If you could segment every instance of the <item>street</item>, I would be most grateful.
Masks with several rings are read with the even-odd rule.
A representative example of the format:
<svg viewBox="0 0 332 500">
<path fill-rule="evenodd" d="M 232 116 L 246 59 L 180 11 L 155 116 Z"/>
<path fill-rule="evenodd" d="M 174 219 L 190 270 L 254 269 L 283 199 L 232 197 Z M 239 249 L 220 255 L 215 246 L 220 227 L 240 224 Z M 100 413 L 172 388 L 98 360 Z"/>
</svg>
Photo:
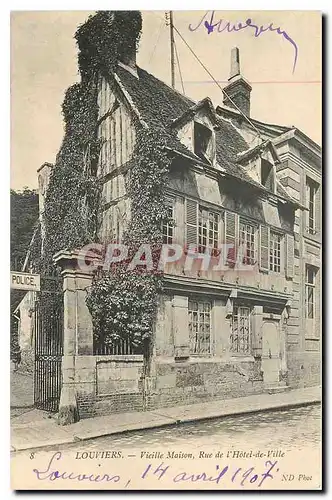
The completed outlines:
<svg viewBox="0 0 332 500">
<path fill-rule="evenodd" d="M 97 488 L 110 488 L 108 481 L 115 481 L 115 488 L 158 488 L 172 484 L 185 477 L 182 487 L 195 488 L 195 484 L 186 484 L 195 472 L 201 480 L 207 481 L 206 474 L 212 474 L 206 488 L 212 489 L 228 471 L 222 482 L 225 488 L 238 486 L 243 487 L 257 482 L 259 487 L 268 477 L 267 487 L 318 489 L 321 483 L 321 452 L 321 405 L 315 404 L 277 411 L 259 412 L 140 431 L 131 432 L 53 446 L 44 450 L 28 450 L 12 453 L 12 469 L 17 480 L 21 470 L 31 471 L 25 478 L 24 487 L 36 487 L 61 488 L 64 478 L 68 487 L 75 488 L 78 483 L 72 480 L 83 474 L 88 488 L 94 488 L 94 477 L 111 478 Z M 48 480 L 54 472 L 60 481 Z M 275 469 L 271 477 L 267 471 Z M 159 481 L 167 471 L 166 479 Z"/>
<path fill-rule="evenodd" d="M 321 441 L 321 406 L 316 404 L 279 411 L 261 412 L 178 425 L 174 426 L 103 437 L 89 440 L 79 443 L 58 446 L 53 448 L 61 450 L 90 451 L 110 449 L 133 453 L 147 449 L 201 448 L 220 447 L 225 448 L 240 447 L 245 448 L 282 449 L 286 452 L 310 447 L 319 450 Z"/>
</svg>

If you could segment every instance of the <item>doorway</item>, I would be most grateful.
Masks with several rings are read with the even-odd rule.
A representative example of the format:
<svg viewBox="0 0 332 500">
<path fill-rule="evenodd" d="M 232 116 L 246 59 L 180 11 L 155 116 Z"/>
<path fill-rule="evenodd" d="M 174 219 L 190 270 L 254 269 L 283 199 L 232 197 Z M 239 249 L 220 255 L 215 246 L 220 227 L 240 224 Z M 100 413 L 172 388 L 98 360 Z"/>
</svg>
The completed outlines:
<svg viewBox="0 0 332 500">
<path fill-rule="evenodd" d="M 279 321 L 265 320 L 262 327 L 262 367 L 264 384 L 272 386 L 279 384 L 279 376 L 281 364 L 280 353 L 280 344 Z"/>
</svg>

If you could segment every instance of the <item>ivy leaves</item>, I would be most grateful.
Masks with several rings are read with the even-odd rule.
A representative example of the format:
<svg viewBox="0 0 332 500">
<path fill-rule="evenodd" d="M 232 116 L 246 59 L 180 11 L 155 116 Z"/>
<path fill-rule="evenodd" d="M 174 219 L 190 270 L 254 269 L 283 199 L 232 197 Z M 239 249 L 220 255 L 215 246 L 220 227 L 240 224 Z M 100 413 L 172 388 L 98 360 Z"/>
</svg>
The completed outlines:
<svg viewBox="0 0 332 500">
<path fill-rule="evenodd" d="M 163 277 L 161 272 L 149 271 L 139 266 L 131 271 L 127 269 L 128 261 L 111 266 L 109 271 L 100 273 L 95 278 L 87 298 L 87 304 L 92 315 L 96 341 L 112 345 L 121 339 L 128 340 L 132 345 L 143 347 L 147 340 L 151 341 L 153 333 L 153 327 L 157 312 L 158 298 L 163 288 Z M 124 237 L 124 241 L 129 247 L 129 255 L 131 260 L 140 244 L 147 243 L 151 245 L 154 260 L 159 257 L 162 240 L 161 226 L 167 215 L 165 194 L 167 185 L 170 165 L 170 160 L 164 149 L 165 140 L 160 130 L 141 129 L 137 131 L 136 142 L 127 181 L 127 191 L 131 201 L 131 219 Z"/>
<path fill-rule="evenodd" d="M 114 70 L 119 59 L 124 60 L 127 54 L 136 52 L 140 37 L 142 28 L 142 18 L 140 11 L 99 11 L 94 15 L 89 17 L 87 21 L 77 29 L 75 36 L 79 47 L 78 63 L 83 80 L 89 79 L 91 75 L 99 72 L 103 75 L 108 77 Z"/>
<path fill-rule="evenodd" d="M 133 165 L 130 171 L 127 186 L 128 193 L 131 199 L 132 205 L 132 215 L 126 239 L 130 242 L 149 243 L 151 244 L 162 243 L 162 232 L 161 234 L 162 221 L 166 219 L 167 213 L 165 194 L 165 189 L 167 184 L 170 161 L 164 148 L 165 144 L 165 139 L 161 131 L 157 129 L 139 130 L 137 134 L 137 140 L 132 161 Z"/>
<path fill-rule="evenodd" d="M 45 201 L 45 239 L 43 260 L 44 272 L 52 266 L 53 255 L 59 250 L 79 248 L 96 240 L 101 191 L 101 185 L 96 175 L 96 168 L 100 147 L 97 137 L 98 112 L 97 95 L 97 79 L 100 74 L 109 78 L 116 68 L 119 59 L 127 63 L 126 58 L 134 55 L 140 38 L 142 23 L 141 13 L 137 11 L 99 11 L 78 29 L 75 35 L 79 49 L 78 61 L 82 80 L 69 88 L 64 99 L 63 112 L 65 123 L 65 135 L 51 175 Z M 113 344 L 124 338 L 135 346 L 146 346 L 152 337 L 159 295 L 162 291 L 162 274 L 140 268 L 128 271 L 124 263 L 119 263 L 106 272 L 100 272 L 95 276 L 86 300 L 92 317 L 96 342 Z M 145 130 L 137 129 L 134 152 L 126 181 L 127 192 L 131 202 L 131 219 L 124 236 L 124 242 L 129 246 L 131 256 L 142 242 L 152 244 L 155 258 L 158 253 L 162 239 L 162 221 L 167 219 L 165 192 L 167 184 L 170 160 L 165 151 L 165 138 L 161 130 Z"/>
<path fill-rule="evenodd" d="M 97 219 L 101 187 L 100 182 L 91 170 L 91 161 L 87 161 L 85 153 L 88 148 L 98 150 L 99 142 L 96 136 L 98 115 L 96 78 L 86 83 L 78 83 L 72 86 L 67 90 L 63 104 L 63 114 L 65 121 L 65 135 L 54 166 L 52 170 L 45 200 L 45 211 L 44 215 L 45 231 L 45 239 L 42 260 L 42 271 L 46 273 L 51 272 L 53 266 L 52 261 L 53 256 L 58 250 L 80 248 L 86 244 L 95 240 L 97 227 Z"/>
<path fill-rule="evenodd" d="M 139 275 L 134 272 L 119 273 L 113 270 L 113 272 L 105 275 L 94 283 L 92 289 L 87 298 L 87 304 L 92 315 L 95 328 L 96 341 L 102 341 L 106 344 L 112 345 L 121 339 L 129 340 L 132 345 L 137 346 L 141 346 L 145 339 L 150 339 L 152 331 L 152 322 L 155 316 L 156 308 L 156 292 L 159 288 L 158 283 L 158 278 L 152 275 Z"/>
</svg>

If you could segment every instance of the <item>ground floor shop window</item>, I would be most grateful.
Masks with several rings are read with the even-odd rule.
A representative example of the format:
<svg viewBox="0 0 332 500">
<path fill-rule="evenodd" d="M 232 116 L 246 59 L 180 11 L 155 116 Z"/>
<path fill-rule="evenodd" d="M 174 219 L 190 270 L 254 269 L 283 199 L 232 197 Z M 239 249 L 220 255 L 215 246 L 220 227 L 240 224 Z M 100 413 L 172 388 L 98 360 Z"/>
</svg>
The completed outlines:
<svg viewBox="0 0 332 500">
<path fill-rule="evenodd" d="M 190 354 L 206 354 L 210 353 L 211 335 L 211 303 L 207 301 L 188 300 L 189 326 Z"/>
<path fill-rule="evenodd" d="M 230 345 L 231 352 L 238 354 L 251 354 L 251 342 L 250 319 L 250 307 L 234 306 L 232 318 L 231 343 L 231 347 Z"/>
</svg>

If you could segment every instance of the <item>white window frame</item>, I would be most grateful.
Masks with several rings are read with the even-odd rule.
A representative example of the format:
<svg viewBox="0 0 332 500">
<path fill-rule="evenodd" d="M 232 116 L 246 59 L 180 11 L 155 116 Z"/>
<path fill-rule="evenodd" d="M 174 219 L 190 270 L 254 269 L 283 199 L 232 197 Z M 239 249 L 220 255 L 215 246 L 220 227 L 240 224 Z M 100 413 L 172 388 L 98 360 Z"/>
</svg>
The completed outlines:
<svg viewBox="0 0 332 500">
<path fill-rule="evenodd" d="M 305 273 L 305 313 L 307 319 L 315 319 L 316 315 L 315 306 L 316 308 L 316 287 L 317 271 L 315 267 L 310 265 L 306 264 Z M 312 315 L 309 315 L 309 304 L 313 305 L 312 306 Z M 309 279 L 309 270 L 312 271 L 312 283 Z M 311 299 L 309 302 L 309 292 L 311 292 Z"/>
<path fill-rule="evenodd" d="M 269 271 L 280 273 L 282 268 L 282 254 L 283 236 L 282 234 L 272 230 L 270 230 L 269 247 Z M 273 237 L 277 237 L 278 239 L 276 242 Z M 279 252 L 279 257 L 278 255 Z"/>
<path fill-rule="evenodd" d="M 258 226 L 240 217 L 239 222 L 239 250 L 241 253 L 241 257 L 243 265 L 254 265 L 257 261 L 257 236 Z M 251 228 L 249 233 L 248 228 Z M 247 254 L 249 249 L 249 255 Z M 243 232 L 243 228 L 245 229 Z"/>
<path fill-rule="evenodd" d="M 218 245 L 219 247 L 219 232 L 220 214 L 211 210 L 207 209 L 203 206 L 199 205 L 198 208 L 198 234 L 197 238 L 198 250 L 199 253 L 204 253 L 208 247 L 212 253 L 210 254 L 214 256 L 219 254 Z"/>
<path fill-rule="evenodd" d="M 243 356 L 252 354 L 252 343 L 251 320 L 251 308 L 248 306 L 234 305 L 233 309 L 231 327 L 230 350 L 233 355 L 243 355 Z M 245 335 L 244 329 L 247 328 L 247 332 Z M 245 320 L 248 324 L 244 325 Z M 243 332 L 241 332 L 241 328 L 243 328 Z"/>
<path fill-rule="evenodd" d="M 167 223 L 163 221 L 162 226 L 163 244 L 170 244 L 174 243 L 174 239 L 175 217 L 175 199 L 173 198 L 168 198 L 166 199 L 168 214 L 168 218 Z"/>
<path fill-rule="evenodd" d="M 318 185 L 314 180 L 309 177 L 306 178 L 307 200 L 307 206 L 308 210 L 307 221 L 308 221 L 307 230 L 310 234 L 316 234 L 316 197 L 317 193 Z"/>
<path fill-rule="evenodd" d="M 201 355 L 211 355 L 212 327 L 211 323 L 212 319 L 212 305 L 211 301 L 197 298 L 189 298 L 188 303 L 188 323 L 189 335 L 190 355 L 198 356 Z M 205 341 L 207 337 L 209 341 Z"/>
</svg>

